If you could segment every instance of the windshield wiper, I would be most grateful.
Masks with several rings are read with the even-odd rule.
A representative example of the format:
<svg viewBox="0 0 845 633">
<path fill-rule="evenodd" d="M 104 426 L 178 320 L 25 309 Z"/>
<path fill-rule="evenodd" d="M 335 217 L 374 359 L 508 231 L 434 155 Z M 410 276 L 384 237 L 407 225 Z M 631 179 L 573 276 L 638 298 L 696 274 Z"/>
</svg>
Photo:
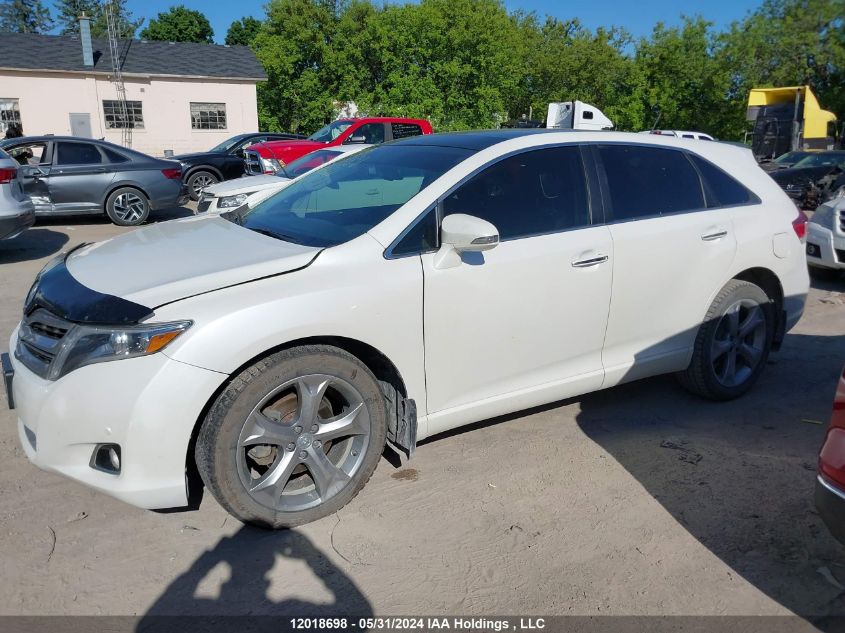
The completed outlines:
<svg viewBox="0 0 845 633">
<path fill-rule="evenodd" d="M 284 241 L 290 242 L 296 244 L 302 244 L 302 242 L 296 239 L 289 235 L 281 233 L 276 232 L 269 229 L 258 227 L 245 227 L 250 230 L 279 240 Z"/>
</svg>

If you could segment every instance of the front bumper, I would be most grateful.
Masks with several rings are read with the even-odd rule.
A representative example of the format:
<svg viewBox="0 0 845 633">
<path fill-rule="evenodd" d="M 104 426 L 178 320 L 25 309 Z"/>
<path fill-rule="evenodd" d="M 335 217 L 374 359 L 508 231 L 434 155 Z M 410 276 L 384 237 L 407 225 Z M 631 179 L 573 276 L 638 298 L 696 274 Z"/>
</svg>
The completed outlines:
<svg viewBox="0 0 845 633">
<path fill-rule="evenodd" d="M 845 269 L 845 235 L 840 235 L 829 229 L 813 222 L 808 222 L 807 227 L 806 247 L 808 264 L 814 266 L 835 269 Z M 834 218 L 835 223 L 839 218 Z"/>
<path fill-rule="evenodd" d="M 845 544 L 845 492 L 825 479 L 822 475 L 817 475 L 815 490 L 815 501 L 816 509 L 831 533 L 836 539 Z"/>
<path fill-rule="evenodd" d="M 28 459 L 41 469 L 60 474 L 138 507 L 154 509 L 185 506 L 188 502 L 186 483 L 186 462 L 193 428 L 206 404 L 225 379 L 225 375 L 178 362 L 160 353 L 144 357 L 89 365 L 72 372 L 56 381 L 48 381 L 37 376 L 12 356 L 11 362 L 14 373 L 11 392 L 16 409 L 19 440 Z M 107 473 L 92 467 L 92 453 L 99 444 L 118 444 L 122 449 L 120 474 Z M 11 350 L 16 345 L 16 330 L 11 339 Z"/>
<path fill-rule="evenodd" d="M 0 240 L 11 239 L 15 237 L 34 224 L 35 220 L 35 214 L 34 207 L 31 202 L 23 208 L 21 213 L 11 216 L 4 216 L 0 217 Z"/>
</svg>

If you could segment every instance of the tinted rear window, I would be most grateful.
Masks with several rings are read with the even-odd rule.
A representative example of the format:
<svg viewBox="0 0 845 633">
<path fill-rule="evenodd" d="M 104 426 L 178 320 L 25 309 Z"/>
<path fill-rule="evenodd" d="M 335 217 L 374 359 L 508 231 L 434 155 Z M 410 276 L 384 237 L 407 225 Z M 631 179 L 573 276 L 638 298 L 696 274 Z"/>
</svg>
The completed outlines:
<svg viewBox="0 0 845 633">
<path fill-rule="evenodd" d="M 653 147 L 626 145 L 600 145 L 598 149 L 606 174 L 611 201 L 613 220 L 623 220 L 702 209 L 705 205 L 701 182 L 696 171 L 683 151 Z"/>
<path fill-rule="evenodd" d="M 392 134 L 394 139 L 398 139 L 420 135 L 423 133 L 420 126 L 416 124 L 393 122 L 391 124 Z"/>
<path fill-rule="evenodd" d="M 711 163 L 696 155 L 689 155 L 699 171 L 703 180 L 706 194 L 708 207 L 715 207 L 747 204 L 759 202 L 757 196 L 751 192 L 732 177 Z"/>
</svg>

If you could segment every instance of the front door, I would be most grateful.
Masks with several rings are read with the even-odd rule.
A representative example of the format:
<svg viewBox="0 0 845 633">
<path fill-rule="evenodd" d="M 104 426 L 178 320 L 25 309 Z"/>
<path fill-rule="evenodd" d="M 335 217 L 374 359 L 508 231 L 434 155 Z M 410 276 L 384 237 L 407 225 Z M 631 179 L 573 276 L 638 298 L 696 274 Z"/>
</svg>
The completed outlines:
<svg viewBox="0 0 845 633">
<path fill-rule="evenodd" d="M 104 211 L 103 206 L 108 188 L 114 176 L 111 166 L 105 159 L 97 145 L 91 143 L 72 141 L 57 141 L 55 145 L 49 188 L 54 213 L 100 213 Z"/>
<path fill-rule="evenodd" d="M 442 201 L 442 214 L 462 213 L 487 219 L 498 228 L 501 244 L 488 252 L 465 255 L 460 266 L 438 270 L 433 253 L 422 255 L 424 284 L 425 359 L 430 433 L 436 433 L 470 421 L 521 409 L 599 388 L 603 379 L 601 352 L 610 301 L 612 246 L 609 228 L 593 224 L 581 150 L 575 145 L 534 150 L 505 158 L 475 175 Z"/>
<path fill-rule="evenodd" d="M 36 212 L 41 214 L 48 213 L 52 210 L 52 206 L 49 195 L 49 183 L 51 167 L 50 162 L 50 145 L 45 142 L 34 142 L 6 148 L 7 152 L 21 165 L 19 171 L 25 194 L 30 197 L 34 205 Z"/>
</svg>

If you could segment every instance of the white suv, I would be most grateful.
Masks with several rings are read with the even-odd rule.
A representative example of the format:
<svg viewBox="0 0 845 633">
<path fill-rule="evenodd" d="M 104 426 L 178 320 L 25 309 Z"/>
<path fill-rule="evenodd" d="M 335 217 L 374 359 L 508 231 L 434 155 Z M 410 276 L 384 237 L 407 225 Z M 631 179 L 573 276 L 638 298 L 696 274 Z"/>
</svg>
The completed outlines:
<svg viewBox="0 0 845 633">
<path fill-rule="evenodd" d="M 807 225 L 806 252 L 811 274 L 820 278 L 835 278 L 845 270 L 845 196 L 841 195 L 823 204 L 816 209 Z"/>
<path fill-rule="evenodd" d="M 683 385 L 714 400 L 738 397 L 755 383 L 769 356 L 802 313 L 809 282 L 802 244 L 792 226 L 797 209 L 746 150 L 727 145 L 624 133 L 501 130 L 416 137 L 378 146 L 304 175 L 254 209 L 152 225 L 63 255 L 43 269 L 26 300 L 22 322 L 11 337 L 11 394 L 18 409 L 19 440 L 31 462 L 144 508 L 185 506 L 188 474 L 196 470 L 217 501 L 242 521 L 274 527 L 297 525 L 336 512 L 366 484 L 387 442 L 409 454 L 425 438 L 465 424 L 665 372 L 678 372 Z M 128 278 L 126 269 L 145 272 Z"/>
</svg>

